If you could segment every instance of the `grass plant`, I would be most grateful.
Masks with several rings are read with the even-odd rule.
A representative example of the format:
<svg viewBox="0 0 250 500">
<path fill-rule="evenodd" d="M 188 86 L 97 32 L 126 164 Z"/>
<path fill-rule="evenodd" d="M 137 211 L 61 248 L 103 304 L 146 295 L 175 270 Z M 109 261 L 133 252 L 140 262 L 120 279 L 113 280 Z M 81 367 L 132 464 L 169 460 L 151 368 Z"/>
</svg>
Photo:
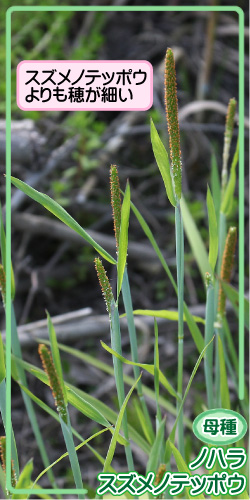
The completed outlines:
<svg viewBox="0 0 250 500">
<path fill-rule="evenodd" d="M 12 184 L 42 206 L 78 234 L 94 248 L 98 255 L 95 260 L 95 266 L 109 317 L 111 346 L 101 341 L 103 349 L 112 356 L 113 366 L 73 347 L 58 343 L 53 321 L 47 312 L 49 339 L 37 339 L 43 369 L 23 360 L 18 336 L 14 308 L 12 303 L 12 378 L 19 385 L 37 444 L 44 462 L 44 469 L 34 478 L 32 459 L 28 460 L 20 473 L 14 429 L 11 429 L 11 463 L 13 479 L 12 486 L 17 489 L 29 488 L 30 492 L 25 499 L 35 494 L 45 498 L 51 498 L 40 485 L 41 478 L 46 474 L 52 488 L 57 489 L 52 467 L 68 458 L 78 497 L 82 498 L 88 494 L 84 470 L 80 469 L 80 456 L 86 445 L 98 462 L 102 471 L 116 473 L 112 465 L 117 443 L 123 447 L 126 458 L 128 471 L 135 471 L 133 451 L 136 446 L 145 457 L 145 474 L 152 470 L 156 475 L 156 486 L 160 483 L 165 472 L 173 466 L 183 473 L 190 473 L 185 452 L 185 436 L 192 428 L 192 423 L 185 415 L 185 403 L 195 376 L 204 359 L 204 391 L 208 397 L 199 405 L 199 412 L 216 407 L 239 410 L 232 397 L 228 374 L 237 388 L 238 382 L 238 359 L 235 344 L 227 317 L 226 300 L 230 301 L 235 312 L 239 314 L 239 294 L 230 284 L 237 238 L 236 226 L 227 227 L 234 203 L 234 194 L 236 182 L 236 169 L 239 151 L 237 146 L 229 173 L 228 167 L 236 104 L 235 99 L 230 100 L 227 116 L 221 180 L 214 157 L 212 167 L 211 184 L 206 197 L 209 237 L 206 245 L 192 216 L 182 192 L 182 171 L 174 53 L 169 48 L 166 54 L 165 99 L 168 129 L 170 158 L 152 120 L 151 139 L 154 155 L 166 189 L 167 198 L 174 209 L 175 221 L 176 271 L 171 271 L 148 224 L 131 199 L 130 186 L 128 181 L 122 198 L 117 167 L 113 164 L 110 169 L 110 184 L 116 246 L 116 257 L 111 255 L 89 235 L 87 231 L 56 201 L 12 176 Z M 142 230 L 154 249 L 164 272 L 168 283 L 176 295 L 178 304 L 178 311 L 146 309 L 134 310 L 129 278 L 129 270 L 127 262 L 130 216 L 136 217 Z M 64 353 L 114 377 L 119 408 L 115 410 L 68 381 L 61 364 Z M 204 317 L 192 315 L 184 296 L 184 233 L 205 286 L 206 301 Z M 176 323 L 177 367 L 176 376 L 172 379 L 162 370 L 157 318 L 165 318 Z M 46 413 L 58 424 L 65 443 L 65 452 L 52 462 L 48 459 L 45 443 L 37 423 L 35 407 Z M 139 343 L 134 318 L 136 314 L 151 316 L 154 320 L 154 346 L 151 364 L 140 362 L 138 351 Z M 184 321 L 194 344 L 196 356 L 187 385 L 184 387 L 183 375 L 185 358 Z M 26 373 L 52 389 L 57 412 L 29 389 Z M 5 370 L 5 346 L 0 336 L 0 407 L 4 428 L 6 425 Z M 71 405 L 79 414 L 95 423 L 95 433 L 83 437 L 71 424 Z M 124 307 L 130 342 L 130 354 L 123 354 L 119 310 L 122 302 Z M 1 218 L 1 249 L 0 284 L 4 304 L 5 300 L 5 269 L 6 263 L 4 226 Z M 109 438 L 110 442 L 106 456 L 102 456 L 95 441 L 101 434 Z M 0 483 L 4 486 L 5 450 L 5 436 L 0 438 L 2 462 L 0 470 Z M 111 287 L 102 259 L 115 268 L 116 276 L 115 286 Z M 144 371 L 152 377 L 152 387 L 146 386 L 143 380 Z M 248 401 L 246 395 L 245 401 L 240 403 L 242 412 L 247 419 Z M 123 373 L 123 365 L 132 365 L 133 377 Z M 7 498 L 25 498 L 17 493 L 5 492 Z M 12 300 L 15 294 L 14 275 L 12 271 Z M 174 421 L 169 433 L 170 414 Z M 181 494 L 191 498 L 188 489 Z M 246 312 L 244 324 L 248 325 L 248 316 Z M 240 498 L 247 498 L 247 494 L 243 493 Z M 155 413 L 150 412 L 153 404 Z M 166 332 L 164 342 L 168 341 Z M 196 498 L 205 498 L 202 494 Z"/>
</svg>

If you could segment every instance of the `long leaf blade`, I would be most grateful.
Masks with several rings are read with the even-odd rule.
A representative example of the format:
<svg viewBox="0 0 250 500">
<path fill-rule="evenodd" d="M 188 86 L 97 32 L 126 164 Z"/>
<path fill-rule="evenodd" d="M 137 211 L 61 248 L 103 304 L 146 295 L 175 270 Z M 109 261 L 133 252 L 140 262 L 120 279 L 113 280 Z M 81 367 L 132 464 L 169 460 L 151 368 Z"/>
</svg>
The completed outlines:
<svg viewBox="0 0 250 500">
<path fill-rule="evenodd" d="M 176 202 L 174 194 L 172 177 L 171 176 L 170 165 L 167 152 L 160 138 L 152 119 L 151 120 L 151 138 L 152 146 L 155 158 L 163 180 L 166 190 L 167 196 L 170 202 L 175 208 Z"/>
<path fill-rule="evenodd" d="M 132 361 L 125 358 L 101 341 L 101 344 L 103 348 L 117 358 L 124 363 L 129 365 L 138 366 L 154 376 L 154 365 L 145 364 L 141 363 L 135 363 Z M 161 383 L 169 393 L 177 399 L 179 399 L 178 395 L 172 386 L 161 371 L 159 371 L 159 379 Z"/>
<path fill-rule="evenodd" d="M 127 183 L 121 211 L 121 224 L 120 231 L 118 256 L 117 271 L 118 274 L 117 279 L 117 298 L 118 298 L 121 290 L 123 279 L 124 272 L 126 264 L 127 257 L 128 243 L 128 233 L 130 210 L 130 188 L 129 183 Z"/>
<path fill-rule="evenodd" d="M 29 186 L 15 177 L 11 177 L 11 181 L 13 185 L 22 191 L 35 201 L 43 206 L 60 220 L 86 240 L 99 254 L 109 262 L 116 265 L 115 259 L 98 244 L 94 240 L 75 220 L 72 216 L 56 202 L 47 195 L 40 192 Z"/>
<path fill-rule="evenodd" d="M 130 397 L 133 391 L 141 377 L 141 373 L 140 375 L 129 391 L 121 407 L 117 420 L 113 436 L 112 437 L 110 444 L 105 461 L 103 472 L 106 472 L 111 464 L 114 454 L 116 446 L 117 440 L 117 438 L 119 434 L 125 410 Z"/>
<path fill-rule="evenodd" d="M 166 424 L 166 419 L 164 418 L 161 422 L 159 426 L 155 440 L 151 449 L 147 465 L 146 473 L 151 472 L 151 471 L 156 473 L 158 468 L 160 464 L 160 460 L 162 452 L 164 441 L 164 432 Z"/>
<path fill-rule="evenodd" d="M 190 474 L 190 470 L 189 470 L 187 465 L 182 456 L 178 450 L 172 442 L 170 442 L 170 446 L 173 454 L 176 461 L 177 469 L 178 467 L 179 472 L 183 472 L 188 473 L 189 476 Z M 189 490 L 186 488 L 185 488 L 187 495 L 187 497 L 191 499 L 194 498 L 191 494 L 190 496 Z M 200 495 L 195 495 L 195 498 L 202 499 L 204 500 L 204 496 L 202 494 Z"/>
<path fill-rule="evenodd" d="M 216 213 L 214 204 L 211 192 L 208 186 L 207 189 L 207 208 L 208 212 L 209 230 L 209 263 L 211 267 L 213 272 L 215 268 L 218 255 L 218 231 Z"/>
<path fill-rule="evenodd" d="M 238 139 L 235 153 L 233 159 L 230 171 L 230 176 L 228 181 L 223 199 L 221 205 L 221 212 L 228 216 L 232 210 L 234 193 L 235 189 L 236 181 L 236 167 L 238 162 L 239 156 L 239 139 Z"/>
<path fill-rule="evenodd" d="M 143 316 L 156 317 L 166 319 L 173 321 L 178 321 L 178 311 L 164 310 L 137 309 L 133 311 L 134 316 L 135 315 L 139 315 Z M 202 318 L 198 316 L 192 315 L 193 318 L 195 322 L 205 324 L 205 320 Z M 125 312 L 124 314 L 120 315 L 121 318 L 126 316 Z M 184 321 L 187 321 L 185 314 L 184 315 Z"/>
<path fill-rule="evenodd" d="M 191 214 L 185 201 L 183 195 L 180 201 L 183 221 L 185 233 L 189 242 L 191 248 L 201 274 L 203 280 L 206 273 L 208 272 L 212 275 L 212 270 L 209 262 L 207 253 L 206 249 L 194 220 Z"/>
<path fill-rule="evenodd" d="M 231 409 L 230 400 L 230 395 L 228 385 L 228 381 L 226 369 L 223 345 L 220 337 L 219 334 L 217 338 L 218 342 L 219 363 L 220 371 L 220 388 L 221 400 L 222 408 L 228 409 L 230 410 Z"/>
</svg>

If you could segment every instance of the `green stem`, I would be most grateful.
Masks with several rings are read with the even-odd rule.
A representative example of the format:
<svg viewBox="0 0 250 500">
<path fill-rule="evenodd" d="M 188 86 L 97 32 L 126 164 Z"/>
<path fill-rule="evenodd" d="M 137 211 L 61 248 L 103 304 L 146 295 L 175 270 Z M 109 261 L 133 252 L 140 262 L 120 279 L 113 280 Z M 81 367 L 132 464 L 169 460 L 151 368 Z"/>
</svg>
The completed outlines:
<svg viewBox="0 0 250 500">
<path fill-rule="evenodd" d="M 68 410 L 67 411 L 67 423 L 64 422 L 60 415 L 59 415 L 61 427 L 68 454 L 75 483 L 77 489 L 83 490 L 83 492 L 78 494 L 78 499 L 84 499 L 85 497 L 84 492 L 88 492 L 83 487 L 82 479 L 80 467 L 77 455 L 75 448 L 72 432 Z"/>
<path fill-rule="evenodd" d="M 127 266 L 125 268 L 122 286 L 122 292 L 124 305 L 127 319 L 131 350 L 132 357 L 132 361 L 138 363 L 138 351 L 136 331 L 135 327 L 132 301 L 127 270 Z M 137 387 L 138 397 L 139 397 L 142 409 L 145 419 L 150 437 L 151 444 L 153 444 L 155 438 L 153 429 L 152 424 L 143 393 L 141 378 L 138 382 Z M 134 376 L 137 380 L 140 374 L 140 370 L 138 366 L 133 366 Z"/>
<path fill-rule="evenodd" d="M 221 335 L 221 328 L 216 327 L 215 331 L 216 335 L 215 350 L 215 407 L 219 408 L 221 403 L 220 390 L 220 372 L 219 363 L 218 340 L 218 335 L 222 336 Z M 218 256 L 217 275 L 220 276 L 220 274 L 226 237 L 226 216 L 220 211 L 219 232 L 219 243 Z M 217 280 L 215 291 L 215 316 L 216 318 L 218 308 L 219 280 Z"/>
<path fill-rule="evenodd" d="M 207 288 L 206 310 L 205 327 L 205 346 L 212 340 L 214 329 L 214 314 L 215 316 L 214 307 L 214 287 L 212 283 L 210 283 Z M 204 360 L 204 365 L 206 386 L 208 407 L 210 409 L 214 408 L 213 383 L 213 377 L 212 373 L 213 367 L 213 343 L 207 349 L 205 353 Z"/>
<path fill-rule="evenodd" d="M 118 354 L 122 355 L 121 341 L 121 337 L 118 308 L 117 304 L 112 301 L 111 306 L 111 313 L 110 317 L 111 321 L 110 325 L 111 337 L 111 346 Z M 125 394 L 123 376 L 123 369 L 122 362 L 117 358 L 113 355 L 113 362 L 115 379 L 117 391 L 119 406 L 120 410 L 125 398 Z M 125 451 L 127 462 L 129 472 L 134 470 L 134 465 L 132 453 L 130 443 L 125 447 Z M 122 425 L 125 439 L 129 441 L 129 436 L 127 418 L 127 412 L 125 411 L 123 416 Z"/>
<path fill-rule="evenodd" d="M 184 243 L 183 224 L 181 214 L 180 204 L 178 204 L 175 209 L 175 220 L 176 242 L 176 253 L 177 275 L 178 299 L 178 373 L 177 392 L 181 399 L 183 394 L 183 344 L 184 336 L 183 323 L 184 301 Z M 183 417 L 183 410 L 182 408 L 178 423 L 178 439 L 179 451 L 184 458 L 184 440 Z M 177 403 L 177 411 L 179 411 L 180 405 L 180 400 Z"/>
</svg>

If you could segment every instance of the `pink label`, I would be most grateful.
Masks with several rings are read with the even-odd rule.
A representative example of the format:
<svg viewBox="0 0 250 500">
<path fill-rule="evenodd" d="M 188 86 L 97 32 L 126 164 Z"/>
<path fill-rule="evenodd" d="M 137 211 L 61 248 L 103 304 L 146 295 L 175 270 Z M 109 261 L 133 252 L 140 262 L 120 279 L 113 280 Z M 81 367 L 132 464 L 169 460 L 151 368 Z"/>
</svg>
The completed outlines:
<svg viewBox="0 0 250 500">
<path fill-rule="evenodd" d="M 17 67 L 17 106 L 23 110 L 53 111 L 96 110 L 106 111 L 117 110 L 139 110 L 143 111 L 149 109 L 153 103 L 153 67 L 148 61 L 141 60 L 127 61 L 88 61 L 21 61 Z"/>
</svg>

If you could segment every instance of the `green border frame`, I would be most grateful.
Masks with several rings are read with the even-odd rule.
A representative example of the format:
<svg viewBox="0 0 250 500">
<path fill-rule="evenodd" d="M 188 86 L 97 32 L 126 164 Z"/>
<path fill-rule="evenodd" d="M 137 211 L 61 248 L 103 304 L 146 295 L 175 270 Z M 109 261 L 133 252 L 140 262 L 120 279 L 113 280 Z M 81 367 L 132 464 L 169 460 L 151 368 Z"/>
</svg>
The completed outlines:
<svg viewBox="0 0 250 500">
<path fill-rule="evenodd" d="M 53 12 L 86 11 L 107 12 L 111 11 L 120 12 L 129 11 L 133 12 L 156 11 L 174 11 L 179 12 L 184 11 L 195 12 L 199 11 L 208 12 L 212 11 L 223 12 L 234 12 L 238 14 L 239 24 L 239 100 L 239 214 L 239 399 L 244 399 L 244 12 L 239 6 L 165 6 L 131 6 L 127 7 L 119 6 L 49 6 L 12 6 L 6 12 L 6 333 L 6 413 L 7 417 L 6 430 L 7 443 L 6 450 L 6 486 L 10 493 L 26 494 L 32 491 L 28 489 L 14 489 L 11 485 L 11 450 L 10 446 L 11 440 L 11 418 L 7 418 L 11 415 L 11 183 L 10 179 L 11 175 L 11 16 L 13 12 L 36 12 L 49 11 Z M 53 494 L 81 494 L 84 490 L 72 489 L 35 489 L 34 494 L 44 493 Z"/>
</svg>

